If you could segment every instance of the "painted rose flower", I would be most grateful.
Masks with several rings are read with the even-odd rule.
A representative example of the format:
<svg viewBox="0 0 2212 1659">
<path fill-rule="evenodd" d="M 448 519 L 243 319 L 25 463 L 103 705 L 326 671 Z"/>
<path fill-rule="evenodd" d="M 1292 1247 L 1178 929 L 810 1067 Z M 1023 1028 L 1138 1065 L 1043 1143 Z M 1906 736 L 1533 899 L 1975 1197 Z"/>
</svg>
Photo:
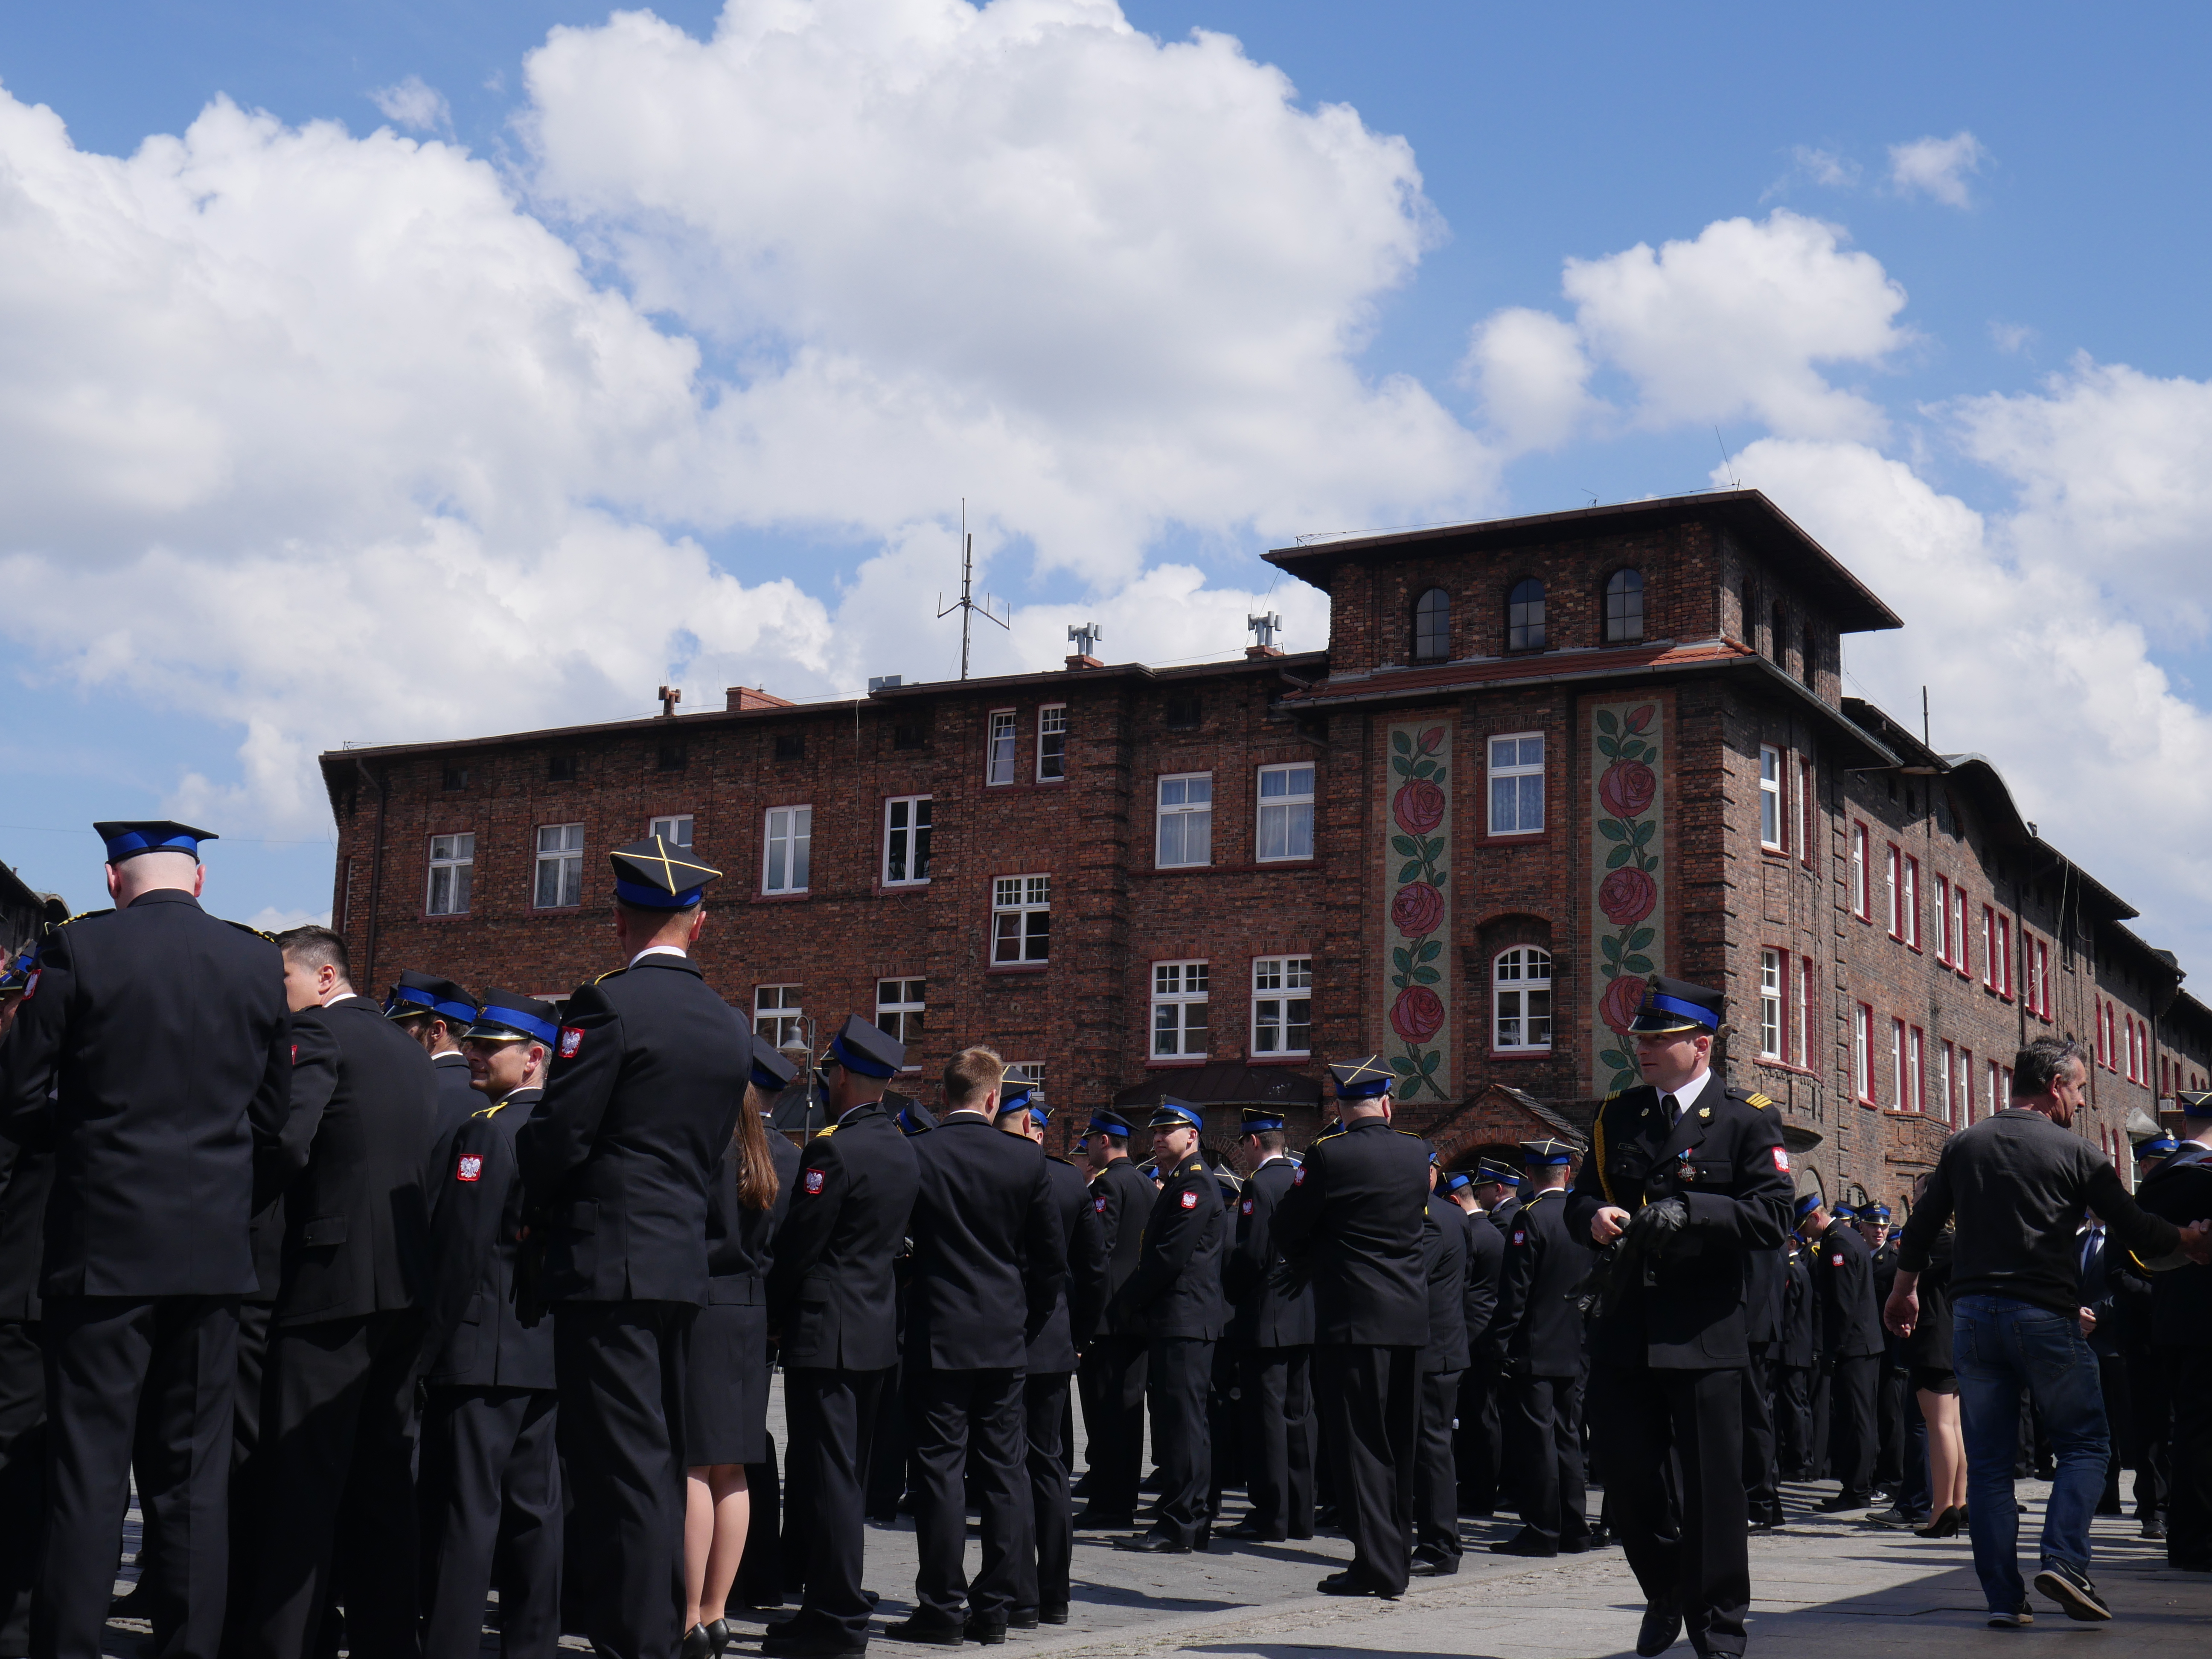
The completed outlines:
<svg viewBox="0 0 2212 1659">
<path fill-rule="evenodd" d="M 1599 788 L 1601 800 L 1607 811 L 1619 817 L 1628 818 L 1639 815 L 1650 806 L 1657 789 L 1656 777 L 1649 767 L 1638 761 L 1616 761 L 1601 777 Z"/>
<path fill-rule="evenodd" d="M 1425 882 L 1413 882 L 1401 889 L 1393 902 L 1390 915 L 1401 935 L 1418 938 L 1434 930 L 1442 921 L 1444 906 L 1443 897 L 1435 887 Z"/>
<path fill-rule="evenodd" d="M 1630 866 L 1608 873 L 1599 890 L 1597 902 L 1608 919 L 1617 926 L 1626 926 L 1642 921 L 1652 912 L 1656 898 L 1656 885 L 1647 872 Z"/>
<path fill-rule="evenodd" d="M 1647 988 L 1645 980 L 1640 976 L 1624 974 L 1610 982 L 1599 1006 L 1599 1016 L 1612 1030 L 1625 1033 L 1643 1000 Z"/>
<path fill-rule="evenodd" d="M 1645 731 L 1656 711 L 1656 704 L 1646 703 L 1631 712 L 1625 719 L 1624 725 L 1629 732 L 1641 734 Z"/>
<path fill-rule="evenodd" d="M 1428 780 L 1418 779 L 1408 782 L 1397 792 L 1393 806 L 1393 816 L 1399 826 L 1409 835 L 1425 835 L 1440 823 L 1447 805 L 1442 790 Z"/>
<path fill-rule="evenodd" d="M 1425 1044 L 1442 1026 L 1446 1014 L 1443 1004 L 1432 990 L 1418 985 L 1402 989 L 1389 1012 L 1389 1019 L 1394 1030 L 1410 1045 Z"/>
<path fill-rule="evenodd" d="M 1425 755 L 1435 752 L 1445 736 L 1444 727 L 1440 726 L 1430 728 L 1422 733 L 1418 741 L 1418 752 Z"/>
</svg>

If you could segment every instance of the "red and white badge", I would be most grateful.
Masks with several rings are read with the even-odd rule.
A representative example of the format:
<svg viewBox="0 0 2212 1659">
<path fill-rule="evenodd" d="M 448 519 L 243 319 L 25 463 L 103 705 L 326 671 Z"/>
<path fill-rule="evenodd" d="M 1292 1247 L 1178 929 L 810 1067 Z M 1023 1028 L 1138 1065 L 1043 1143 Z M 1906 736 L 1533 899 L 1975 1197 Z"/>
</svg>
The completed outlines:
<svg viewBox="0 0 2212 1659">
<path fill-rule="evenodd" d="M 1196 1192 L 1186 1190 L 1180 1196 L 1181 1207 L 1186 1210 L 1195 1209 L 1198 1200 Z"/>
<path fill-rule="evenodd" d="M 805 1192 L 811 1195 L 818 1195 L 825 1188 L 825 1172 L 819 1169 L 811 1169 L 805 1171 L 803 1183 Z"/>
<path fill-rule="evenodd" d="M 1524 1245 L 1526 1235 L 1524 1231 L 1516 1231 L 1511 1236 L 1511 1243 L 1513 1246 L 1519 1247 Z"/>
<path fill-rule="evenodd" d="M 1093 1199 L 1093 1208 L 1096 1212 L 1103 1214 L 1108 1205 L 1108 1200 L 1105 1195 L 1102 1194 Z"/>
<path fill-rule="evenodd" d="M 1255 1213 L 1255 1200 L 1249 1197 L 1243 1200 L 1240 1206 L 1242 1214 L 1248 1217 Z"/>
<path fill-rule="evenodd" d="M 1844 1265 L 1844 1258 L 1841 1253 L 1832 1255 L 1830 1260 L 1832 1267 L 1839 1267 Z"/>
<path fill-rule="evenodd" d="M 298 1054 L 298 1045 L 295 1042 L 290 1045 L 290 1063 L 296 1066 Z"/>
<path fill-rule="evenodd" d="M 475 1182 L 480 1180 L 483 1160 L 482 1155 L 472 1153 L 463 1153 L 459 1157 L 455 1176 L 457 1182 Z"/>
<path fill-rule="evenodd" d="M 1307 1173 L 1305 1168 L 1302 1164 L 1294 1173 L 1292 1184 L 1296 1186 L 1302 1185 Z"/>
<path fill-rule="evenodd" d="M 27 1001 L 34 996 L 43 969 L 34 968 L 27 978 L 23 994 L 23 1000 Z"/>
<path fill-rule="evenodd" d="M 558 1057 L 565 1060 L 574 1059 L 580 1051 L 585 1033 L 583 1028 L 576 1026 L 565 1026 L 561 1029 L 557 1048 Z"/>
<path fill-rule="evenodd" d="M 1790 1172 L 1790 1165 L 1786 1150 L 1779 1145 L 1771 1149 L 1776 1169 L 1779 1173 L 1787 1174 Z"/>
</svg>

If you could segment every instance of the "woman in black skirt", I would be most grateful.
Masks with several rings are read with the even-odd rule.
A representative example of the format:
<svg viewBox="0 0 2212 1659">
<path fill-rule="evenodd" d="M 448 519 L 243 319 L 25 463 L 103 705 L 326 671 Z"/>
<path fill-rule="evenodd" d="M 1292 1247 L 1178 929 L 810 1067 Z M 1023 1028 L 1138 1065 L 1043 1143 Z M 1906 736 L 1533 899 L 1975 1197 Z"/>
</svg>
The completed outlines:
<svg viewBox="0 0 2212 1659">
<path fill-rule="evenodd" d="M 732 1146 L 712 1176 L 707 1226 L 710 1279 L 708 1305 L 701 1309 L 691 1330 L 684 1414 L 687 1497 L 684 1559 L 687 1614 L 681 1659 L 716 1659 L 731 1638 L 725 1608 L 744 1548 L 751 1508 L 745 1466 L 766 1459 L 769 1375 L 764 1288 L 778 1207 L 779 1180 L 763 1109 L 795 1073 L 791 1064 L 757 1036 L 752 1075 Z"/>
<path fill-rule="evenodd" d="M 1930 1247 L 1929 1265 L 1919 1277 L 1920 1314 L 1911 1335 L 1904 1341 L 1904 1355 L 1925 1427 L 1930 1488 L 1929 1520 L 1913 1530 L 1923 1538 L 1954 1537 L 1961 1528 L 1966 1500 L 1966 1474 L 1958 1385 L 1955 1378 L 1949 1286 L 1954 1241 L 1954 1230 L 1947 1225 Z M 1929 1177 L 1923 1174 L 1916 1182 L 1916 1202 L 1924 1191 Z"/>
</svg>

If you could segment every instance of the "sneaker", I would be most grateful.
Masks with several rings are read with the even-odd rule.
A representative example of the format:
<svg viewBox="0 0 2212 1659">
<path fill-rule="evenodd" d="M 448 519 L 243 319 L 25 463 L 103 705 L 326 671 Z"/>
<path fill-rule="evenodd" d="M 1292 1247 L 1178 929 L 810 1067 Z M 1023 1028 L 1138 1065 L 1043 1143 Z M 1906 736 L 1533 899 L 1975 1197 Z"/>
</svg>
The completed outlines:
<svg viewBox="0 0 2212 1659">
<path fill-rule="evenodd" d="M 1988 1616 L 1988 1626 L 1993 1629 L 2018 1628 L 2033 1625 L 2033 1615 L 2029 1606 L 2024 1602 L 2014 1611 L 1992 1611 Z"/>
<path fill-rule="evenodd" d="M 2081 1571 L 2063 1562 L 2051 1562 L 2035 1576 L 2033 1585 L 2038 1591 L 2057 1602 L 2070 1619 L 2084 1621 L 2109 1620 L 2112 1613 L 2090 1580 Z"/>
</svg>

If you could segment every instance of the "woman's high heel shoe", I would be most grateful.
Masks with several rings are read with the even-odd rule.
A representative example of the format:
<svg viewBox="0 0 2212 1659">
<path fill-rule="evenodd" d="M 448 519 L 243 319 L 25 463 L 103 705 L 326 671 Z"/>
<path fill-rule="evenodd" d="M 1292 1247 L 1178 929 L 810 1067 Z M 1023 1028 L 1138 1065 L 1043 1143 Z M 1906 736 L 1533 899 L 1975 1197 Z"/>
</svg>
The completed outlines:
<svg viewBox="0 0 2212 1659">
<path fill-rule="evenodd" d="M 1960 1529 L 1962 1510 L 1956 1507 L 1946 1509 L 1925 1527 L 1912 1528 L 1914 1535 L 1925 1539 L 1942 1539 L 1956 1536 Z"/>
<path fill-rule="evenodd" d="M 714 1641 L 713 1654 L 714 1659 L 719 1659 L 732 1643 L 732 1633 L 726 1617 L 721 1617 L 703 1626 Z"/>
<path fill-rule="evenodd" d="M 693 1626 L 683 1637 L 679 1650 L 680 1659 L 716 1659 L 716 1644 L 708 1626 L 701 1624 Z"/>
</svg>

